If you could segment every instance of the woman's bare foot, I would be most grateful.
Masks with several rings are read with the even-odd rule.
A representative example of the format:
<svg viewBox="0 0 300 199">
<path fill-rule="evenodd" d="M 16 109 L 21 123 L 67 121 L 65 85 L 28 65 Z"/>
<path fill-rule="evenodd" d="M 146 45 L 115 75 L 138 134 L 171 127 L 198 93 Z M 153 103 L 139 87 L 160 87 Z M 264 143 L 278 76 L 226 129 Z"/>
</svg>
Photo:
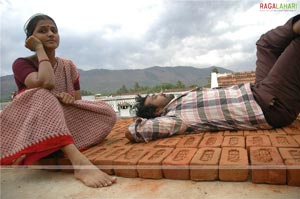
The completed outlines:
<svg viewBox="0 0 300 199">
<path fill-rule="evenodd" d="M 109 186 L 116 182 L 116 177 L 112 177 L 100 170 L 87 159 L 84 157 L 81 161 L 72 166 L 74 167 L 74 172 L 75 178 L 76 178 L 80 180 L 87 186 L 95 188 Z"/>
<path fill-rule="evenodd" d="M 116 182 L 116 177 L 112 177 L 108 175 L 100 170 L 94 165 L 76 148 L 74 144 L 70 144 L 63 147 L 62 150 L 68 157 L 72 163 L 74 170 L 74 172 L 75 178 L 80 180 L 87 186 L 96 188 L 109 186 Z"/>
</svg>

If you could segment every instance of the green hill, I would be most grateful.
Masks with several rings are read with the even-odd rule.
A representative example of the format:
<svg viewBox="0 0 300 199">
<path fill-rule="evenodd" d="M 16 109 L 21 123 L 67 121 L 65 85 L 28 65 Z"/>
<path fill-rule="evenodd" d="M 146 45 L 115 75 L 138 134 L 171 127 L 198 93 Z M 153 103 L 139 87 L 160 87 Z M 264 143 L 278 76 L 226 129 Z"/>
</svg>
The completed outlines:
<svg viewBox="0 0 300 199">
<path fill-rule="evenodd" d="M 87 71 L 79 70 L 80 76 L 81 89 L 84 90 L 90 91 L 94 93 L 102 93 L 102 94 L 115 92 L 124 85 L 128 88 L 132 88 L 136 82 L 141 86 L 154 86 L 163 83 L 169 83 L 176 84 L 177 81 L 180 81 L 187 86 L 192 85 L 204 86 L 208 84 L 211 72 L 214 67 L 202 68 L 197 68 L 189 66 L 163 67 L 155 66 L 150 68 L 142 69 L 114 70 L 99 69 L 95 69 Z M 14 80 L 13 75 L 10 75 L 1 77 L 1 101 L 6 100 L 10 98 L 11 93 L 17 89 Z M 217 66 L 218 71 L 221 73 L 228 72 L 232 71 Z"/>
</svg>

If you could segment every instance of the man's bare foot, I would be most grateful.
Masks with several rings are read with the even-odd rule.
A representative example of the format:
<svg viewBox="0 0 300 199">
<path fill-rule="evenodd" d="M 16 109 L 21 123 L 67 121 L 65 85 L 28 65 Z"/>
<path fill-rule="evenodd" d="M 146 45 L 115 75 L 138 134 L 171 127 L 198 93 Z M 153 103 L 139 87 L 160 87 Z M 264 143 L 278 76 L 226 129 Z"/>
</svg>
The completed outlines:
<svg viewBox="0 0 300 199">
<path fill-rule="evenodd" d="M 84 158 L 80 160 L 80 162 L 74 165 L 74 172 L 75 178 L 79 179 L 80 180 L 87 186 L 95 188 L 109 186 L 116 182 L 116 177 L 112 177 L 100 170 L 87 159 L 84 156 Z"/>
<path fill-rule="evenodd" d="M 300 20 L 296 21 L 293 25 L 293 30 L 296 34 L 300 34 Z"/>
</svg>

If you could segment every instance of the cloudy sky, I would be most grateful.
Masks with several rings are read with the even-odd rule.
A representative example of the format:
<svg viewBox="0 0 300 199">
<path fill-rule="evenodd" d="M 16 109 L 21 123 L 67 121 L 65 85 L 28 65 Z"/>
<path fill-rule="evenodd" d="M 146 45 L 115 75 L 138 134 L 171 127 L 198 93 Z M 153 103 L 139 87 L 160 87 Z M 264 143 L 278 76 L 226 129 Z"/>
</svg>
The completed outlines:
<svg viewBox="0 0 300 199">
<path fill-rule="evenodd" d="M 57 56 L 71 59 L 81 69 L 86 70 L 98 68 L 107 69 L 136 69 L 154 66 L 192 66 L 200 68 L 214 65 L 237 71 L 255 70 L 255 43 L 261 34 L 284 23 L 291 17 L 300 12 L 300 1 L 273 0 L 267 1 L 251 0 L 247 1 L 233 0 L 94 0 L 0 0 L 1 24 L 1 51 L 1 76 L 12 74 L 11 65 L 16 58 L 31 55 L 30 51 L 24 47 L 25 34 L 23 27 L 28 18 L 35 13 L 43 13 L 52 17 L 57 23 L 61 40 L 60 45 L 57 51 Z M 263 2 L 279 3 L 290 2 L 298 4 L 297 10 L 281 11 L 274 11 L 261 10 L 259 5 Z"/>
</svg>

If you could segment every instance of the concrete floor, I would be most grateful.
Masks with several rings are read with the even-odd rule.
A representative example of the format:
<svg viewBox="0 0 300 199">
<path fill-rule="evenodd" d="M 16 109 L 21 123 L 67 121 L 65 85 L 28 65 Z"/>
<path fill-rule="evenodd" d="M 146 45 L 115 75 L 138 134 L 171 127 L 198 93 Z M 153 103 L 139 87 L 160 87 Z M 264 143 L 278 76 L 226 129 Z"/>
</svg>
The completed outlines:
<svg viewBox="0 0 300 199">
<path fill-rule="evenodd" d="M 1 169 L 1 199 L 76 199 L 113 198 L 132 199 L 144 199 L 153 198 L 158 199 L 163 198 L 190 199 L 194 198 L 201 199 L 232 199 L 236 198 L 249 199 L 300 199 L 300 187 L 295 187 L 283 185 L 254 184 L 250 182 L 223 182 L 219 181 L 209 182 L 197 182 L 186 180 L 170 180 L 166 179 L 156 180 L 152 180 L 137 178 L 126 178 L 118 177 L 118 182 L 111 187 L 95 189 L 84 186 L 81 182 L 76 180 L 71 173 L 67 173 L 41 170 L 23 169 Z"/>
</svg>

